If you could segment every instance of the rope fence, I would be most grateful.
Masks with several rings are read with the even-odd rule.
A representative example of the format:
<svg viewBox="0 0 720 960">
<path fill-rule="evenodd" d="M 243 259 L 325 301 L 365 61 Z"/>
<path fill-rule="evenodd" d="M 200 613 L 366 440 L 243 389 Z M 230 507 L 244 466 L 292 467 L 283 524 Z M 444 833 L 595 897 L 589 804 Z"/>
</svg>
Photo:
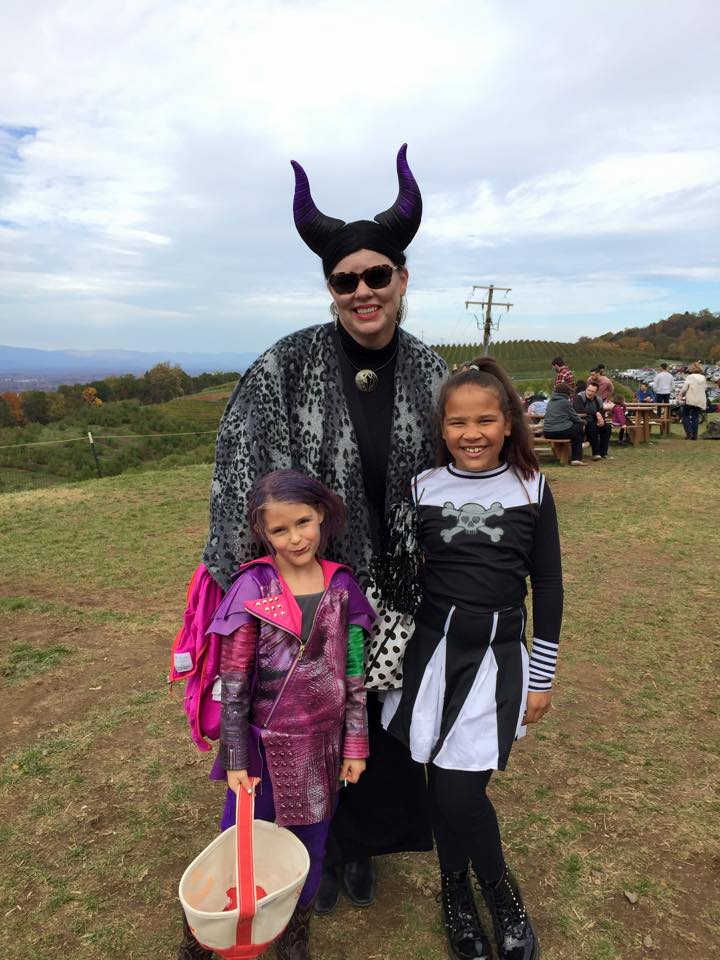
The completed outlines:
<svg viewBox="0 0 720 960">
<path fill-rule="evenodd" d="M 85 436 L 39 441 L 29 441 L 12 444 L 0 445 L 0 451 L 4 451 L 43 446 L 70 444 L 81 442 L 89 444 L 98 478 L 102 477 L 101 463 L 95 443 L 96 440 L 109 441 L 139 439 L 152 439 L 194 436 L 216 436 L 218 430 L 208 430 L 206 431 L 189 431 L 162 433 L 133 434 L 94 435 L 89 430 Z M 2 484 L 2 469 L 21 471 L 24 467 L 8 464 L 0 464 L 0 488 Z M 40 480 L 39 470 L 37 480 Z"/>
<path fill-rule="evenodd" d="M 112 435 L 92 435 L 89 431 L 86 436 L 43 441 L 25 442 L 15 444 L 1 445 L 0 449 L 14 449 L 33 446 L 59 444 L 77 442 L 88 442 L 92 444 L 95 440 L 117 440 L 143 438 L 154 438 L 171 437 L 195 435 L 214 435 L 218 432 L 214 430 L 212 431 L 196 431 L 172 433 L 159 433 L 139 435 L 118 434 Z"/>
</svg>

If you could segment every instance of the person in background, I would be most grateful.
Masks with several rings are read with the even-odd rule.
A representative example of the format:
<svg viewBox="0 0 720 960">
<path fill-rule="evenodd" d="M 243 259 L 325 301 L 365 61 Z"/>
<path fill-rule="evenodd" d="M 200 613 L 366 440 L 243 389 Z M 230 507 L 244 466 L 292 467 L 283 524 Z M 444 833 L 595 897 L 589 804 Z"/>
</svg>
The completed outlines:
<svg viewBox="0 0 720 960">
<path fill-rule="evenodd" d="M 613 396 L 613 406 L 611 416 L 611 430 L 613 426 L 619 427 L 617 442 L 621 444 L 629 441 L 628 430 L 628 423 L 625 400 L 622 394 L 618 393 Z"/>
<path fill-rule="evenodd" d="M 613 394 L 614 386 L 613 382 L 605 373 L 605 365 L 602 363 L 598 363 L 592 372 L 597 380 L 598 386 L 598 394 L 603 404 L 611 399 Z"/>
<path fill-rule="evenodd" d="M 661 369 L 656 375 L 651 386 L 655 394 L 656 403 L 670 403 L 670 396 L 674 388 L 674 379 L 672 375 L 668 370 L 668 364 L 664 362 L 660 364 Z"/>
<path fill-rule="evenodd" d="M 573 392 L 575 388 L 575 379 L 573 373 L 565 363 L 561 356 L 557 356 L 550 362 L 555 371 L 555 377 L 553 387 L 554 390 L 560 383 L 567 383 Z"/>
<path fill-rule="evenodd" d="M 588 383 L 586 388 L 575 396 L 574 405 L 576 412 L 585 418 L 585 427 L 587 438 L 591 446 L 593 460 L 604 460 L 611 459 L 608 454 L 608 449 L 611 432 L 611 426 L 606 423 L 603 405 L 597 394 L 597 383 Z"/>
<path fill-rule="evenodd" d="M 569 439 L 571 443 L 571 466 L 585 465 L 583 461 L 583 442 L 585 431 L 585 421 L 575 410 L 571 402 L 571 389 L 567 383 L 561 383 L 556 387 L 547 403 L 543 428 L 543 436 L 549 440 Z"/>
<path fill-rule="evenodd" d="M 530 399 L 527 409 L 528 414 L 534 416 L 544 416 L 549 402 L 547 396 L 535 394 Z"/>
<path fill-rule="evenodd" d="M 635 394 L 636 401 L 640 403 L 651 403 L 657 401 L 653 391 L 646 382 L 642 382 Z"/>
<path fill-rule="evenodd" d="M 697 440 L 700 412 L 705 410 L 707 406 L 707 398 L 706 394 L 707 380 L 702 371 L 702 367 L 699 362 L 694 362 L 689 368 L 689 372 L 679 394 L 680 400 L 684 402 L 682 420 L 685 433 L 685 439 Z"/>
</svg>

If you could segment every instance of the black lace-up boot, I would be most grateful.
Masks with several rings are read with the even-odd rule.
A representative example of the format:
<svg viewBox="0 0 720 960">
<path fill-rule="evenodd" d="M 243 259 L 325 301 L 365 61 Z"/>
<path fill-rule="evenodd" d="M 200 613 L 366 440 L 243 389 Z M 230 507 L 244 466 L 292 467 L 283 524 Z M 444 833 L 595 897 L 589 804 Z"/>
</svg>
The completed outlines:
<svg viewBox="0 0 720 960">
<path fill-rule="evenodd" d="M 310 923 L 313 915 L 314 903 L 312 902 L 303 907 L 298 903 L 284 932 L 276 942 L 276 955 L 279 960 L 311 960 L 311 956 L 309 951 Z"/>
<path fill-rule="evenodd" d="M 183 911 L 183 938 L 178 950 L 177 956 L 177 960 L 214 960 L 215 954 L 201 945 L 194 936 L 189 926 Z"/>
<path fill-rule="evenodd" d="M 496 884 L 489 884 L 479 880 L 480 889 L 493 919 L 494 930 L 499 960 L 538 960 L 540 953 L 539 944 L 530 920 L 526 912 L 519 886 L 509 870 L 506 867 L 501 878 Z"/>
<path fill-rule="evenodd" d="M 492 960 L 490 944 L 482 927 L 466 870 L 461 872 L 441 873 L 442 890 L 438 898 L 442 904 L 450 958 L 454 960 Z"/>
</svg>

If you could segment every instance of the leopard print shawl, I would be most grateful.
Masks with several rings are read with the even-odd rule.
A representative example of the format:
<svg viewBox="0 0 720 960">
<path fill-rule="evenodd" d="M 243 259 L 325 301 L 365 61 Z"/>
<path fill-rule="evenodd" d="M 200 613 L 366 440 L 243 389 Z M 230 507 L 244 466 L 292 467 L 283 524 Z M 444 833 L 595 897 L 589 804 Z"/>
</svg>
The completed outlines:
<svg viewBox="0 0 720 960">
<path fill-rule="evenodd" d="M 362 582 L 366 579 L 372 555 L 370 525 L 357 442 L 347 406 L 330 323 L 299 330 L 276 342 L 252 364 L 235 388 L 219 426 L 214 474 L 211 491 L 209 539 L 202 558 L 206 567 L 223 589 L 227 589 L 238 564 L 258 556 L 259 552 L 245 519 L 247 493 L 256 478 L 272 470 L 293 467 L 313 475 L 342 497 L 348 509 L 348 523 L 344 533 L 328 546 L 326 557 L 351 565 Z M 434 462 L 433 416 L 436 399 L 447 370 L 445 363 L 418 339 L 400 328 L 395 372 L 395 390 L 386 493 L 386 513 L 406 493 L 409 479 Z"/>
</svg>

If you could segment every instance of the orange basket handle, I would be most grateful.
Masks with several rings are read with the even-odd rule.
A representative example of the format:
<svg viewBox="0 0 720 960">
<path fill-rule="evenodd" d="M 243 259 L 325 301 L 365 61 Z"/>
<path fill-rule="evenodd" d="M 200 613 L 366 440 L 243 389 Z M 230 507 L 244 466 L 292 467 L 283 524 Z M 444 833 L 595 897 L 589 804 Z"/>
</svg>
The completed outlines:
<svg viewBox="0 0 720 960">
<path fill-rule="evenodd" d="M 261 779 L 251 776 L 250 781 L 253 790 L 251 794 L 239 786 L 237 792 L 236 823 L 237 855 L 237 900 L 239 913 L 238 922 L 238 943 L 246 942 L 241 936 L 241 928 L 251 924 L 256 910 L 256 896 L 254 874 L 253 841 L 254 803 L 254 789 Z"/>
</svg>

